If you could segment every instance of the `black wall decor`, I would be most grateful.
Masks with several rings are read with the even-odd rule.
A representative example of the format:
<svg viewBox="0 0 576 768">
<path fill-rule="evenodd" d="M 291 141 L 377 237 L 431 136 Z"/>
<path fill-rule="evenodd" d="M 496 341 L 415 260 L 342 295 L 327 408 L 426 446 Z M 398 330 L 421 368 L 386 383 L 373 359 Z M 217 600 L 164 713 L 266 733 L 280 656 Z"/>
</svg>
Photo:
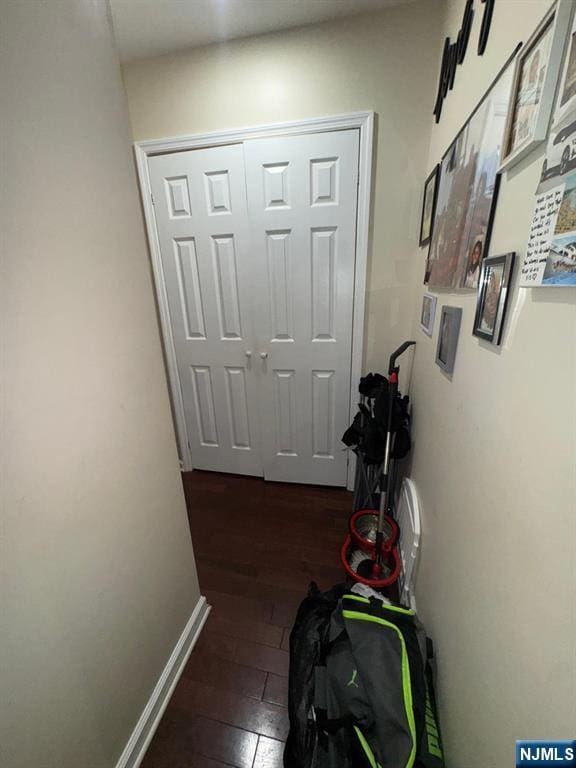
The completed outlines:
<svg viewBox="0 0 576 768">
<path fill-rule="evenodd" d="M 441 68 L 436 100 L 433 112 L 437 124 L 440 120 L 444 101 L 449 91 L 453 89 L 457 66 L 463 63 L 468 47 L 474 15 L 474 0 L 466 0 L 461 26 L 455 42 L 452 42 L 450 36 L 445 39 Z M 478 54 L 482 56 L 486 47 L 492 19 L 495 0 L 480 0 L 485 6 L 478 46 Z"/>
<path fill-rule="evenodd" d="M 485 4 L 485 8 L 480 33 L 478 47 L 478 55 L 483 55 L 485 51 L 490 30 L 495 2 L 495 0 L 481 0 L 481 2 Z"/>
</svg>

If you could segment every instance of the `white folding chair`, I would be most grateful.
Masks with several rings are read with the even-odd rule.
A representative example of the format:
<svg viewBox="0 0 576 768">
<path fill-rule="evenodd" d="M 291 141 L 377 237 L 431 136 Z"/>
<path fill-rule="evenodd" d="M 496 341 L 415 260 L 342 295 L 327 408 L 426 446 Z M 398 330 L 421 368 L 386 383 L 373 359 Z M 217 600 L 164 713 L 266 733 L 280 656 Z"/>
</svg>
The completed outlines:
<svg viewBox="0 0 576 768">
<path fill-rule="evenodd" d="M 401 487 L 396 516 L 400 529 L 400 536 L 399 549 L 402 565 L 399 580 L 400 602 L 416 610 L 416 606 L 414 590 L 418 564 L 420 547 L 421 527 L 420 502 L 414 481 L 408 478 L 404 478 Z"/>
</svg>

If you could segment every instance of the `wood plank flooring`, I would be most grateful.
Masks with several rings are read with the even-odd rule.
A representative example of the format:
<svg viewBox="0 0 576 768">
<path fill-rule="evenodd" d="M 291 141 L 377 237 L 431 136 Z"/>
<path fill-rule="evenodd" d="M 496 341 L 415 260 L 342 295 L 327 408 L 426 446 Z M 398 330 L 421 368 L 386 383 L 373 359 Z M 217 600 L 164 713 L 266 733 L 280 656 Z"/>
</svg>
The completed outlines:
<svg viewBox="0 0 576 768">
<path fill-rule="evenodd" d="M 264 482 L 260 479 L 196 471 L 182 475 L 201 589 L 213 609 L 142 763 L 142 768 L 281 768 L 284 742 L 288 731 L 287 709 L 288 639 L 295 612 L 313 578 L 324 589 L 344 579 L 338 556 L 352 504 L 352 495 L 344 490 Z"/>
</svg>

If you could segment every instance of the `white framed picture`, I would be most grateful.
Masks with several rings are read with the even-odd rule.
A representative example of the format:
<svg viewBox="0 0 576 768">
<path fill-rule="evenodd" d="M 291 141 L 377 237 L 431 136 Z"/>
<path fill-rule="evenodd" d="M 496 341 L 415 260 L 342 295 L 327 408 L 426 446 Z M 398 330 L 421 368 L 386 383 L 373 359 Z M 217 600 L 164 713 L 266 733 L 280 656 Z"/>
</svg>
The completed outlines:
<svg viewBox="0 0 576 768">
<path fill-rule="evenodd" d="M 526 44 L 521 49 L 517 57 L 510 104 L 507 120 L 501 158 L 500 171 L 508 170 L 535 149 L 547 136 L 566 40 L 570 29 L 573 7 L 572 0 L 557 0 Z"/>
<path fill-rule="evenodd" d="M 428 293 L 423 296 L 422 302 L 420 324 L 422 329 L 427 335 L 432 336 L 434 327 L 437 297 Z"/>
<path fill-rule="evenodd" d="M 572 20 L 572 24 L 564 59 L 563 71 L 559 86 L 554 114 L 548 137 L 547 148 L 541 172 L 541 180 L 538 190 L 538 195 L 550 191 L 551 187 L 560 184 L 566 176 L 572 172 L 576 165 L 576 13 Z"/>
</svg>

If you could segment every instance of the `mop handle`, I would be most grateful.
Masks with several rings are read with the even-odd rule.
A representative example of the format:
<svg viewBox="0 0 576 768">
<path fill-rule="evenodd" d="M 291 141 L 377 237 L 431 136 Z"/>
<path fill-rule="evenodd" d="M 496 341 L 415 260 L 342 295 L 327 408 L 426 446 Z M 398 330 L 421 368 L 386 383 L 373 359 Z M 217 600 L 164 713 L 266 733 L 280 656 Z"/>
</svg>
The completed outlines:
<svg viewBox="0 0 576 768">
<path fill-rule="evenodd" d="M 400 368 L 396 366 L 396 362 L 397 358 L 401 356 L 409 347 L 414 345 L 417 343 L 411 339 L 410 341 L 406 341 L 397 348 L 392 354 L 389 359 L 389 366 L 388 370 L 389 376 L 394 373 L 398 374 Z"/>
<path fill-rule="evenodd" d="M 394 405 L 398 389 L 398 369 L 394 369 L 389 376 L 388 403 L 388 417 L 383 469 L 381 480 L 381 488 L 379 512 L 376 536 L 376 562 L 380 564 L 382 553 L 382 545 L 384 521 L 384 516 L 387 512 L 389 495 L 391 491 L 391 474 L 390 469 L 392 442 L 393 436 L 392 424 Z"/>
<path fill-rule="evenodd" d="M 375 557 L 373 567 L 373 578 L 378 577 L 381 571 L 384 517 L 387 512 L 392 492 L 392 473 L 390 469 L 393 434 L 392 424 L 395 402 L 398 391 L 398 378 L 399 368 L 396 364 L 397 359 L 411 346 L 415 345 L 415 341 L 410 340 L 403 343 L 392 354 L 389 359 L 388 418 L 384 458 L 380 486 L 380 502 L 375 545 Z"/>
</svg>

